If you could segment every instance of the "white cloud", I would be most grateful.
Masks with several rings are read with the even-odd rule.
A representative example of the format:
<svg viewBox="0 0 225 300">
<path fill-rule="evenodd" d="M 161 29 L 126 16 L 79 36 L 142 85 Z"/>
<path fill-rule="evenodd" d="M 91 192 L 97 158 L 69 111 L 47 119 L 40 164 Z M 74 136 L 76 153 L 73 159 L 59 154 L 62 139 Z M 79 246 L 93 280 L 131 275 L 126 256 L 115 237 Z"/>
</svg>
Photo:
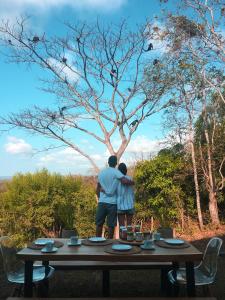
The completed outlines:
<svg viewBox="0 0 225 300">
<path fill-rule="evenodd" d="M 133 153 L 156 153 L 160 150 L 162 141 L 156 140 L 151 140 L 146 137 L 147 136 L 141 135 L 139 136 L 138 136 L 130 142 L 130 143 L 127 148 L 126 152 Z"/>
<path fill-rule="evenodd" d="M 30 154 L 34 151 L 32 151 L 32 146 L 26 142 L 22 139 L 17 138 L 13 136 L 10 136 L 7 138 L 8 142 L 4 146 L 6 152 L 12 154 Z"/>
<path fill-rule="evenodd" d="M 82 164 L 83 167 L 90 167 L 89 162 L 86 158 L 71 148 L 65 148 L 64 150 L 52 152 L 53 153 L 48 153 L 41 157 L 40 158 L 38 164 L 39 166 L 44 165 L 51 163 L 61 164 L 67 166 L 77 166 L 79 163 L 79 168 Z M 103 158 L 103 156 L 99 154 L 90 154 L 90 157 L 96 162 L 101 162 Z"/>
<path fill-rule="evenodd" d="M 110 12 L 110 11 L 118 9 L 125 4 L 127 0 L 0 0 L 0 18 L 8 18 L 12 19 L 14 17 L 27 12 L 27 10 L 32 9 L 32 13 L 37 12 L 41 13 L 44 12 L 49 11 L 54 8 L 59 8 L 67 6 L 73 9 L 86 10 L 94 10 Z"/>
<path fill-rule="evenodd" d="M 39 158 L 38 167 L 45 167 L 49 168 L 57 166 L 58 168 L 62 168 L 66 170 L 71 170 L 72 173 L 87 174 L 91 166 L 89 161 L 84 157 L 71 148 L 68 147 L 62 150 L 58 151 L 51 152 L 44 155 Z M 121 162 L 124 162 L 130 165 L 138 160 L 143 159 L 148 159 L 152 156 L 157 154 L 160 149 L 163 148 L 162 141 L 158 140 L 151 140 L 147 137 L 143 135 L 139 135 L 131 141 L 124 154 L 122 158 L 121 157 Z M 94 161 L 100 169 L 106 166 L 108 158 L 111 155 L 107 149 L 104 153 L 98 153 L 101 152 L 96 150 L 91 150 L 87 143 L 89 140 L 84 139 L 80 141 L 85 145 L 86 152 L 87 150 L 90 156 Z M 114 140 L 113 146 L 119 146 L 119 138 Z"/>
</svg>

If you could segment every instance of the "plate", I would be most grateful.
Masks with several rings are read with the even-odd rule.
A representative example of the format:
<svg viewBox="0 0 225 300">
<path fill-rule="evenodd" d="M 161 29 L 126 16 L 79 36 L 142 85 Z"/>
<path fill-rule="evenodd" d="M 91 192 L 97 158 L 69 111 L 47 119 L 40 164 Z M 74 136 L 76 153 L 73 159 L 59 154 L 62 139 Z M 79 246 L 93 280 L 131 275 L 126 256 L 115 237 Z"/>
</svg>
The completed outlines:
<svg viewBox="0 0 225 300">
<path fill-rule="evenodd" d="M 102 237 L 92 237 L 88 239 L 89 241 L 94 242 L 102 242 L 106 241 L 106 238 Z"/>
<path fill-rule="evenodd" d="M 155 250 L 155 247 L 153 246 L 149 247 L 145 247 L 144 245 L 139 246 L 142 248 L 140 249 L 147 250 Z"/>
<path fill-rule="evenodd" d="M 79 240 L 76 244 L 72 243 L 70 241 L 66 244 L 69 246 L 80 246 L 81 245 L 81 241 Z"/>
<path fill-rule="evenodd" d="M 52 253 L 57 252 L 58 248 L 57 247 L 53 247 L 53 249 L 52 250 L 48 250 L 45 248 L 42 249 L 41 252 L 46 253 Z"/>
<path fill-rule="evenodd" d="M 39 246 L 43 245 L 46 245 L 46 243 L 52 243 L 53 245 L 54 241 L 55 240 L 49 239 L 40 238 L 38 239 L 34 242 L 36 246 L 37 245 L 41 245 Z"/>
<path fill-rule="evenodd" d="M 164 239 L 164 240 L 167 244 L 176 245 L 180 245 L 184 244 L 184 241 L 179 239 Z"/>
<path fill-rule="evenodd" d="M 114 245 L 112 247 L 113 250 L 122 251 L 127 251 L 132 249 L 132 246 L 130 245 L 122 244 L 124 245 L 118 244 Z"/>
</svg>

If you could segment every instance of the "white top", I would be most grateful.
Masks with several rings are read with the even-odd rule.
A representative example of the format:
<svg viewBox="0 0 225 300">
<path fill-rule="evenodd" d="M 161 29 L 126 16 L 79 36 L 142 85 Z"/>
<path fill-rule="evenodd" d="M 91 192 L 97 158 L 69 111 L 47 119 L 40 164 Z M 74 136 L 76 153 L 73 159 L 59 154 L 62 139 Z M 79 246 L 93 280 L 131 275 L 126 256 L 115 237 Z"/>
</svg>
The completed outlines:
<svg viewBox="0 0 225 300">
<path fill-rule="evenodd" d="M 120 210 L 126 210 L 133 209 L 134 207 L 134 193 L 133 186 L 129 185 L 125 185 L 123 184 L 119 181 L 117 189 L 117 209 Z M 129 176 L 124 176 L 128 179 L 131 180 L 133 179 Z"/>
<path fill-rule="evenodd" d="M 108 167 L 100 172 L 98 176 L 98 181 L 103 189 L 104 189 L 105 193 L 101 192 L 100 193 L 99 202 L 113 204 L 117 204 L 117 196 L 116 191 L 121 178 L 125 176 L 118 170 L 118 169 L 110 167 Z"/>
</svg>

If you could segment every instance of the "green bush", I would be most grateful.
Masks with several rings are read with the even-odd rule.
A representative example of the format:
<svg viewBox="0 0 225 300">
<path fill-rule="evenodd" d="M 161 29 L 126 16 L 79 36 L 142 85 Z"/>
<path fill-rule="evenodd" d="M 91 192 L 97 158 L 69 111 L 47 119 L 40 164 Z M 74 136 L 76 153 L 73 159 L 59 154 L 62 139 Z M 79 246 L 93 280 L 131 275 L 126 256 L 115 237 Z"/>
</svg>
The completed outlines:
<svg viewBox="0 0 225 300">
<path fill-rule="evenodd" d="M 57 236 L 61 228 L 74 227 L 84 235 L 89 234 L 95 230 L 94 218 L 96 203 L 94 188 L 90 185 L 85 184 L 81 178 L 75 178 L 71 176 L 63 176 L 59 174 L 51 174 L 45 169 L 35 173 L 19 174 L 15 175 L 10 182 L 7 183 L 7 188 L 5 192 L 0 193 L 0 225 L 1 233 L 9 235 L 20 245 L 41 236 Z"/>
<path fill-rule="evenodd" d="M 136 185 L 136 201 L 137 217 L 141 218 L 143 221 L 147 221 L 151 215 L 158 220 L 161 226 L 168 226 L 180 219 L 180 216 L 183 210 L 183 202 L 184 194 L 176 177 L 181 169 L 182 167 L 182 161 L 178 156 L 178 158 L 165 154 L 164 155 L 160 155 L 150 160 L 143 161 L 138 163 L 135 169 L 134 177 Z"/>
</svg>

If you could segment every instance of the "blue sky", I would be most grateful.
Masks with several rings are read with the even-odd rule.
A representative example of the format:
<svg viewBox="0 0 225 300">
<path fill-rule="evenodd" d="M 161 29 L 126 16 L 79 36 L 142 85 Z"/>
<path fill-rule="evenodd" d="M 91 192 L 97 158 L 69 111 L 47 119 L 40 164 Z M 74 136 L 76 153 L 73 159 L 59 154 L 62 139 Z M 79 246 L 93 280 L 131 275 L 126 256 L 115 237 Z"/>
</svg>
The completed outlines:
<svg viewBox="0 0 225 300">
<path fill-rule="evenodd" d="M 160 13 L 159 1 L 154 0 L 60 0 L 9 0 L 0 2 L 0 18 L 6 18 L 13 22 L 15 21 L 17 16 L 24 14 L 32 15 L 30 26 L 36 32 L 45 32 L 52 35 L 63 35 L 64 33 L 62 22 L 66 20 L 72 21 L 85 20 L 90 23 L 97 18 L 105 22 L 118 22 L 123 18 L 128 18 L 130 27 L 134 26 L 138 23 L 144 22 L 146 18 L 151 18 Z M 21 130 L 15 129 L 9 132 L 5 132 L 0 135 L 0 176 L 11 176 L 17 172 L 32 172 L 38 169 L 45 167 L 52 171 L 60 172 L 64 174 L 71 173 L 89 174 L 90 170 L 90 166 L 88 162 L 75 153 L 70 149 L 60 149 L 34 154 L 37 150 L 43 149 L 54 142 L 43 137 L 31 135 Z M 0 56 L 0 83 L 1 115 L 6 115 L 12 112 L 16 112 L 36 104 L 43 106 L 51 105 L 54 101 L 54 97 L 45 93 L 40 90 L 41 84 L 38 79 L 42 76 L 42 72 L 36 67 L 30 70 L 25 66 L 6 63 L 4 57 Z M 129 147 L 126 155 L 125 160 L 130 161 L 138 159 L 143 153 L 147 155 L 151 152 L 156 151 L 159 147 L 157 142 L 163 139 L 161 124 L 162 115 L 157 115 L 152 117 L 142 125 L 141 125 Z M 79 145 L 86 149 L 91 153 L 98 163 L 101 168 L 104 165 L 108 154 L 105 148 L 95 141 L 78 135 L 73 138 L 79 140 Z"/>
</svg>

